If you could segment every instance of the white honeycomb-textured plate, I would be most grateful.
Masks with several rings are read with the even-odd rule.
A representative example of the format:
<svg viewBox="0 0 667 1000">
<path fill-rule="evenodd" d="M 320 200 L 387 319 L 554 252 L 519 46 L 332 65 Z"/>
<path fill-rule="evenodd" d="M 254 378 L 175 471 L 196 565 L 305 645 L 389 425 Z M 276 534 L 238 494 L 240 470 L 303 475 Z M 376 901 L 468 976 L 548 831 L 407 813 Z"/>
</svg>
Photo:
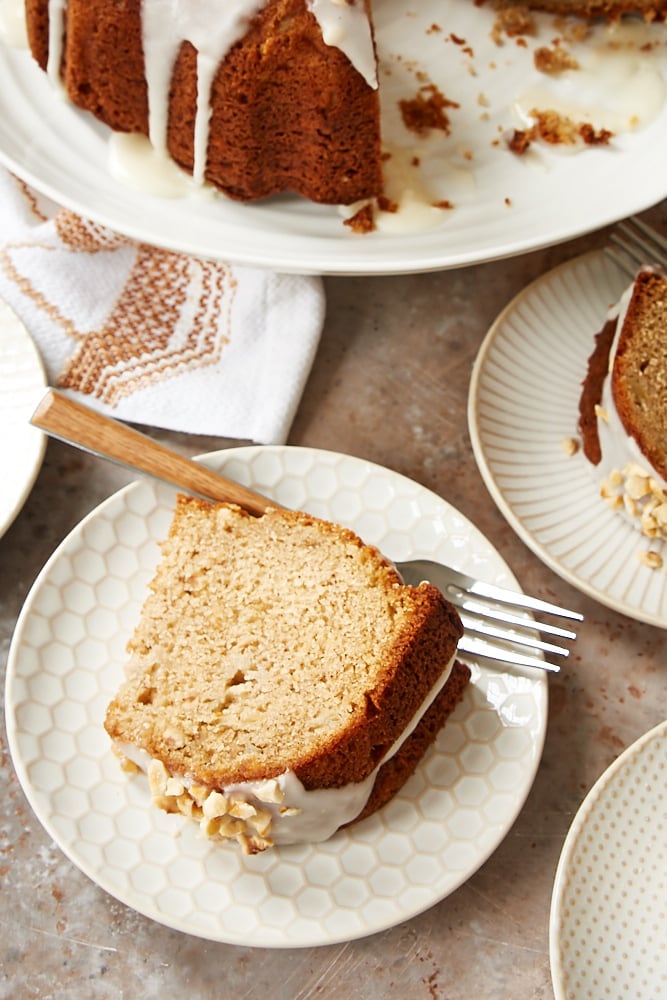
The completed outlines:
<svg viewBox="0 0 667 1000">
<path fill-rule="evenodd" d="M 29 423 L 29 418 L 37 403 L 39 393 L 46 387 L 46 377 L 38 351 L 24 326 L 6 303 L 0 300 L 0 428 L 0 465 L 2 472 L 0 479 L 0 538 L 20 512 L 41 467 L 45 449 L 45 435 Z"/>
<path fill-rule="evenodd" d="M 145 480 L 114 495 L 84 520 L 60 546 L 37 579 L 19 619 L 10 650 L 6 700 L 9 743 L 17 773 L 36 816 L 70 859 L 105 890 L 140 912 L 168 926 L 212 940 L 264 947 L 312 946 L 357 938 L 402 922 L 445 897 L 469 877 L 501 842 L 525 801 L 539 763 L 546 729 L 547 683 L 544 671 L 487 670 L 472 664 L 473 683 L 413 777 L 382 811 L 322 844 L 275 849 L 248 858 L 235 846 L 199 840 L 197 827 L 180 817 L 166 815 L 151 805 L 145 777 L 123 774 L 102 725 L 106 706 L 122 679 L 126 643 L 136 622 L 173 510 L 174 491 Z M 395 560 L 421 555 L 450 562 L 497 584 L 519 589 L 509 569 L 482 534 L 444 500 L 402 476 L 362 460 L 332 453 L 292 447 L 246 447 L 204 456 L 205 462 L 282 503 L 348 525 Z"/>
<path fill-rule="evenodd" d="M 612 609 L 639 620 L 667 629 L 667 573 L 650 569 L 639 558 L 640 551 L 656 550 L 667 563 L 667 541 L 645 539 L 624 514 L 611 510 L 600 497 L 600 474 L 581 452 L 569 457 L 562 448 L 564 438 L 578 438 L 579 398 L 595 336 L 604 324 L 608 309 L 627 287 L 629 279 L 603 252 L 598 251 L 573 259 L 542 276 L 515 297 L 493 324 L 478 353 L 471 381 L 468 412 L 469 430 L 478 467 L 496 504 L 514 531 L 546 565 L 584 593 Z"/>
<path fill-rule="evenodd" d="M 555 1000 L 599 1000 L 603 998 L 664 998 L 667 994 L 667 910 L 665 898 L 667 867 L 667 722 L 661 723 L 627 748 L 601 776 L 582 804 L 568 833 L 558 866 L 552 901 L 550 925 L 550 954 Z"/>
</svg>

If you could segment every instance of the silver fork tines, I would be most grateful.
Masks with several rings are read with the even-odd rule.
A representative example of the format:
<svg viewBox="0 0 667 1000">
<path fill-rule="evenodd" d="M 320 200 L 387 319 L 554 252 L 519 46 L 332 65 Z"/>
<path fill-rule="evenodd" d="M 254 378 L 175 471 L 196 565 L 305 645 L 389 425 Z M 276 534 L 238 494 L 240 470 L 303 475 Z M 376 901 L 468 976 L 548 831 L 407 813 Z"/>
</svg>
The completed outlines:
<svg viewBox="0 0 667 1000">
<path fill-rule="evenodd" d="M 473 618 L 463 612 L 460 616 L 465 629 L 469 632 L 477 633 L 487 638 L 494 639 L 506 640 L 511 636 L 513 642 L 534 649 L 539 649 L 545 652 L 568 657 L 569 652 L 567 648 L 542 640 L 528 632 L 522 632 L 515 629 L 502 629 L 487 623 L 484 617 Z M 523 628 L 531 628 L 531 622 L 523 623 Z"/>
<path fill-rule="evenodd" d="M 406 582 L 414 584 L 427 580 L 435 584 L 450 601 L 459 608 L 465 633 L 459 644 L 459 649 L 475 655 L 525 666 L 532 666 L 554 671 L 560 670 L 558 664 L 543 658 L 543 652 L 566 657 L 570 651 L 566 647 L 541 639 L 539 633 L 561 639 L 575 639 L 577 634 L 571 630 L 547 621 L 535 621 L 532 612 L 578 621 L 584 620 L 581 614 L 524 594 L 495 586 L 462 573 L 442 564 L 428 560 L 414 560 L 396 564 Z"/>
<path fill-rule="evenodd" d="M 469 612 L 474 615 L 480 615 L 488 620 L 512 626 L 526 627 L 526 618 L 511 613 L 500 607 L 497 608 L 488 603 L 481 603 L 471 599 L 467 596 L 467 592 L 461 591 L 451 588 L 448 593 L 448 599 L 464 612 Z M 576 633 L 571 630 L 549 622 L 540 622 L 540 632 L 560 638 L 569 639 L 576 639 Z"/>
<path fill-rule="evenodd" d="M 470 654 L 475 657 L 481 657 L 485 659 L 523 667 L 532 667 L 556 673 L 560 671 L 560 666 L 550 661 L 524 654 L 513 648 L 507 643 L 490 643 L 465 633 L 458 645 L 458 649 L 462 652 Z"/>
<path fill-rule="evenodd" d="M 667 271 L 667 238 L 656 232 L 639 218 L 633 217 L 615 226 L 610 238 L 611 245 L 605 248 L 604 253 L 632 278 L 642 266 L 658 266 Z"/>
</svg>

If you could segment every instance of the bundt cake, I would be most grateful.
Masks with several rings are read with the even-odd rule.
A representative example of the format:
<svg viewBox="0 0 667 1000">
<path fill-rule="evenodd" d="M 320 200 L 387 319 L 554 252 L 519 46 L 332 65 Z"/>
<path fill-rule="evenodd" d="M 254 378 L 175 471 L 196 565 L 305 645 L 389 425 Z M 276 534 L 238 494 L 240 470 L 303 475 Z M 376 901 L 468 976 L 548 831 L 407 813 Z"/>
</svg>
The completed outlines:
<svg viewBox="0 0 667 1000">
<path fill-rule="evenodd" d="M 342 826 L 369 814 L 390 799 L 411 773 L 462 694 L 471 673 L 454 658 L 462 629 L 458 613 L 430 583 L 409 587 L 381 554 L 347 529 L 305 514 L 271 509 L 257 519 L 237 507 L 181 496 L 129 649 L 127 677 L 107 709 L 105 727 L 122 759 L 147 772 L 155 805 L 197 819 L 206 837 L 236 839 L 248 854 L 274 845 L 326 839 Z"/>
<path fill-rule="evenodd" d="M 347 204 L 379 194 L 382 187 L 379 106 L 373 32 L 365 0 L 242 0 L 222 5 L 219 0 L 101 0 L 25 0 L 28 39 L 33 56 L 55 81 L 61 80 L 69 99 L 117 131 L 148 135 L 155 150 L 167 153 L 199 182 L 205 179 L 234 199 L 253 200 L 289 190 L 316 202 Z"/>
<path fill-rule="evenodd" d="M 386 211 L 396 211 L 383 189 L 380 110 L 371 0 L 239 0 L 226 4 L 214 0 L 25 0 L 27 31 L 32 54 L 75 105 L 94 114 L 116 132 L 148 137 L 159 161 L 177 163 L 199 183 L 205 180 L 235 200 L 250 201 L 290 191 L 316 202 L 344 205 L 366 202 L 346 224 L 359 233 L 374 228 L 370 199 L 384 200 Z M 530 32 L 525 15 L 530 9 L 589 18 L 617 18 L 626 12 L 637 13 L 647 20 L 664 20 L 666 0 L 493 0 L 508 34 Z M 130 172 L 122 155 L 120 172 Z"/>
<path fill-rule="evenodd" d="M 589 358 L 579 402 L 579 426 L 584 454 L 591 463 L 601 469 L 601 493 L 612 505 L 628 512 L 645 535 L 651 538 L 667 537 L 667 278 L 652 268 L 641 270 L 619 301 L 610 311 L 605 324 L 596 336 L 594 350 Z"/>
</svg>

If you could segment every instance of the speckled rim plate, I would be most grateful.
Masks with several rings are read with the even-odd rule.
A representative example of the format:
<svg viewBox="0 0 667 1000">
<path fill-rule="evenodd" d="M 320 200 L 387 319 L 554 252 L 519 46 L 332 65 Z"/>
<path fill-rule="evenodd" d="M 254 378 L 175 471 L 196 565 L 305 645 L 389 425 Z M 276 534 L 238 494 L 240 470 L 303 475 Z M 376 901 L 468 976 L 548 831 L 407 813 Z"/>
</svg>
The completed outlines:
<svg viewBox="0 0 667 1000">
<path fill-rule="evenodd" d="M 629 284 L 629 278 L 600 250 L 565 263 L 532 283 L 508 305 L 491 327 L 478 353 L 471 378 L 468 412 L 469 431 L 478 468 L 499 510 L 528 547 L 557 574 L 602 604 L 638 620 L 667 628 L 667 573 L 649 569 L 638 559 L 638 552 L 648 550 L 648 541 L 619 513 L 611 511 L 599 497 L 599 475 L 580 451 L 569 458 L 561 446 L 565 437 L 577 438 L 578 406 L 581 385 L 596 334 L 603 325 L 608 308 Z M 667 545 L 655 540 L 650 547 L 667 559 Z"/>
<path fill-rule="evenodd" d="M 0 482 L 0 538 L 6 532 L 24 505 L 41 467 L 45 450 L 46 436 L 29 424 L 28 412 L 36 403 L 38 391 L 46 386 L 46 378 L 40 355 L 24 326 L 7 304 L 0 300 L 0 428 L 0 462 L 3 472 Z"/>
<path fill-rule="evenodd" d="M 292 272 L 338 274 L 381 274 L 425 272 L 506 257 L 568 239 L 654 205 L 667 195 L 667 102 L 647 127 L 618 135 L 610 148 L 595 147 L 573 156 L 544 148 L 520 159 L 508 151 L 500 137 L 521 124 L 513 110 L 518 93 L 549 87 L 549 79 L 536 71 L 532 56 L 539 45 L 551 45 L 556 29 L 551 17 L 542 18 L 540 32 L 519 47 L 513 39 L 499 47 L 493 38 L 494 8 L 461 0 L 421 0 L 417 6 L 401 0 L 382 0 L 374 8 L 383 100 L 383 134 L 392 151 L 401 148 L 439 178 L 436 195 L 455 207 L 439 213 L 434 227 L 410 232 L 378 231 L 361 237 L 347 230 L 336 207 L 315 205 L 292 196 L 246 205 L 215 197 L 161 198 L 134 188 L 110 174 L 107 131 L 88 116 L 67 105 L 26 53 L 0 44 L 0 161 L 39 191 L 82 215 L 136 240 L 200 256 Z M 398 99 L 413 99 L 425 81 L 432 81 L 450 101 L 451 135 L 437 135 L 429 148 L 404 128 L 398 110 Z M 667 55 L 660 43 L 641 58 L 655 60 L 662 77 L 667 76 Z M 411 175 L 408 186 L 417 187 L 419 180 Z"/>
<path fill-rule="evenodd" d="M 413 777 L 384 810 L 322 844 L 289 847 L 246 858 L 235 846 L 199 840 L 196 826 L 151 807 L 145 777 L 124 775 L 101 727 L 107 703 L 121 680 L 127 643 L 157 559 L 157 541 L 167 534 L 175 493 L 164 485 L 143 481 L 120 491 L 91 513 L 61 544 L 36 581 L 18 621 L 9 656 L 6 699 L 9 745 L 19 779 L 36 816 L 68 857 L 102 888 L 137 911 L 168 926 L 203 938 L 237 944 L 275 948 L 320 945 L 357 938 L 393 926 L 432 906 L 463 883 L 499 845 L 523 805 L 540 760 L 546 727 L 547 681 L 544 671 L 505 672 L 472 666 L 473 683 Z M 203 457 L 226 474 L 275 498 L 278 502 L 347 524 L 395 560 L 418 555 L 448 560 L 493 582 L 518 589 L 510 570 L 484 536 L 448 503 L 405 477 L 359 459 L 324 451 L 279 446 L 240 448 Z"/>
<path fill-rule="evenodd" d="M 550 955 L 552 979 L 556 1000 L 598 1000 L 602 997 L 663 997 L 667 988 L 667 914 L 665 910 L 665 874 L 667 870 L 667 722 L 662 722 L 625 750 L 598 779 L 580 807 L 568 833 L 557 868 L 550 914 Z"/>
</svg>

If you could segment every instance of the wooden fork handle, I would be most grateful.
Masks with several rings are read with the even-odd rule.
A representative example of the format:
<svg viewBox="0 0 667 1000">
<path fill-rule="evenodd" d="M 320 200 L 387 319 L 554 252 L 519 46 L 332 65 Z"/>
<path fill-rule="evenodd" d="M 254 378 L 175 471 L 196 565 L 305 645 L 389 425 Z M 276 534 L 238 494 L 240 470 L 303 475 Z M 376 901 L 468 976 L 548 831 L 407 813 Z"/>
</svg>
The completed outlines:
<svg viewBox="0 0 667 1000">
<path fill-rule="evenodd" d="M 163 446 L 147 436 L 51 389 L 40 402 L 31 419 L 32 424 L 52 436 L 133 469 L 141 471 L 186 491 L 208 499 L 237 504 L 254 516 L 261 516 L 268 506 L 281 507 L 277 503 Z"/>
</svg>

